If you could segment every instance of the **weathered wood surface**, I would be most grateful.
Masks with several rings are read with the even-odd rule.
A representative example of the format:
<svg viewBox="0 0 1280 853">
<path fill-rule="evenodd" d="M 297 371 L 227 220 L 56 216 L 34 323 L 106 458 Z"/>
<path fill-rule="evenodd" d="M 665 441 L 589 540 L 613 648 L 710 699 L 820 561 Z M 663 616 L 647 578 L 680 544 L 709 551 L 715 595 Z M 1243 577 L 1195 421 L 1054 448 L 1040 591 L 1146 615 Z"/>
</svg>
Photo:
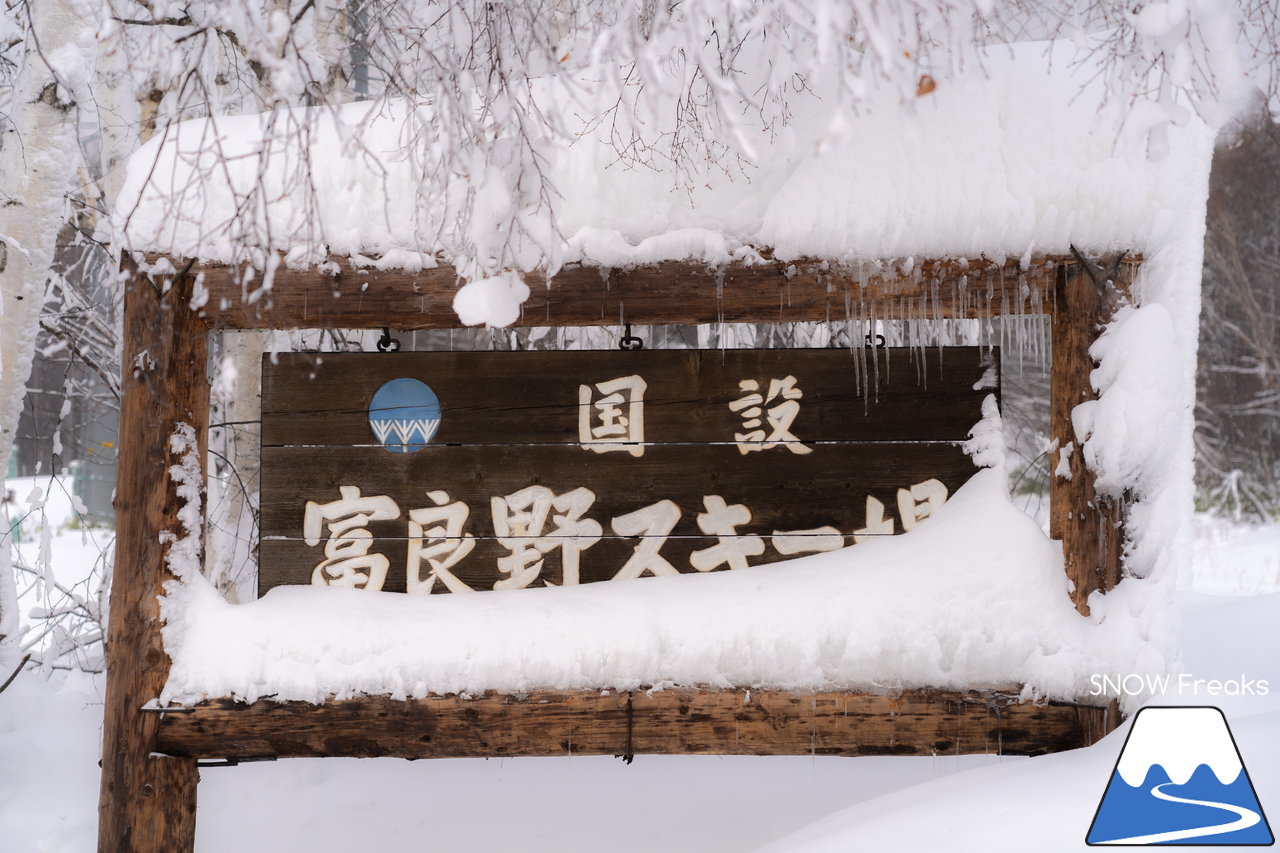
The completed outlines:
<svg viewBox="0 0 1280 853">
<path fill-rule="evenodd" d="M 552 541 L 532 586 L 609 580 L 618 575 L 646 537 L 659 539 L 661 559 L 679 571 L 707 570 L 708 549 L 733 539 L 749 547 L 752 566 L 853 543 L 855 536 L 900 533 L 916 522 L 916 498 L 902 491 L 936 479 L 943 487 L 942 499 L 954 493 L 976 470 L 960 445 L 981 415 L 981 400 L 998 389 L 998 354 L 974 348 L 870 351 L 825 350 L 520 353 L 422 353 L 401 355 L 293 357 L 265 366 L 259 591 L 286 583 L 309 583 L 329 544 L 305 544 L 303 526 L 306 506 L 338 501 L 341 487 L 357 487 L 361 497 L 389 495 L 397 514 L 362 525 L 373 535 L 369 550 L 388 559 L 391 567 L 383 590 L 400 591 L 427 569 L 410 563 L 409 511 L 436 505 L 426 495 L 441 492 L 466 506 L 470 552 L 449 571 L 470 589 L 506 588 L 511 582 L 499 559 L 512 555 L 514 535 L 501 533 L 491 501 L 537 485 L 557 495 L 587 489 L 590 506 L 578 516 L 596 527 L 587 540 L 559 542 L 552 522 L 522 536 Z M 384 450 L 370 426 L 371 397 L 385 382 L 405 376 L 427 382 L 441 398 L 441 427 L 428 445 L 410 454 Z M 580 445 L 579 419 L 593 408 L 580 402 L 579 387 L 629 374 L 644 377 L 644 444 L 599 454 Z M 741 396 L 740 380 L 752 378 L 766 395 L 772 380 L 790 376 L 801 394 L 790 430 L 797 440 L 744 454 L 734 440 L 744 422 L 728 405 Z M 679 511 L 672 528 L 614 531 L 613 521 L 661 502 L 672 501 Z M 712 496 L 748 511 L 730 531 L 701 525 Z M 565 555 L 581 548 L 577 577 L 564 571 Z M 827 538 L 808 533 L 784 543 L 774 534 L 827 529 Z M 439 547 L 461 544 L 456 532 L 430 539 Z"/>
<path fill-rule="evenodd" d="M 369 697 L 314 704 L 261 701 L 248 705 L 225 698 L 163 715 L 159 747 L 168 754 L 205 758 L 388 756 L 407 758 L 656 754 L 833 755 L 1038 754 L 1088 746 L 1117 725 L 1105 708 L 1064 703 L 1026 704 L 996 692 L 907 691 L 896 696 L 866 693 L 672 689 L 653 692 L 538 691 L 522 696 L 489 694 L 471 698 L 451 696 L 411 700 Z"/>
<path fill-rule="evenodd" d="M 558 271 L 549 284 L 540 272 L 525 275 L 531 292 L 516 326 L 553 326 L 672 323 L 837 321 L 849 318 L 984 317 L 1002 314 L 1041 314 L 1050 312 L 1055 269 L 1068 258 L 1034 257 L 1024 270 L 1018 258 L 998 263 L 984 259 L 841 265 L 814 260 L 749 264 L 738 262 L 718 267 L 695 261 L 670 261 L 622 270 L 570 264 Z M 457 271 L 448 264 L 420 271 L 359 269 L 347 259 L 336 259 L 337 272 L 277 268 L 271 289 L 260 293 L 262 274 L 215 264 L 193 266 L 208 297 L 201 312 L 213 328 L 372 328 L 388 326 L 401 330 L 460 327 L 451 304 L 459 286 Z"/>
<path fill-rule="evenodd" d="M 638 373 L 647 383 L 643 398 L 646 442 L 660 443 L 731 442 L 742 421 L 727 405 L 742 395 L 740 380 L 757 379 L 765 393 L 770 379 L 794 375 L 803 394 L 794 432 L 801 441 L 961 441 L 979 417 L 983 398 L 998 390 L 999 351 L 976 347 L 870 349 L 599 351 L 554 352 L 297 353 L 263 357 L 262 446 L 368 445 L 377 441 L 370 430 L 368 410 L 372 393 L 388 381 L 408 376 L 428 384 L 439 398 L 443 415 L 433 445 L 579 443 L 580 387 Z"/>
<path fill-rule="evenodd" d="M 193 281 L 179 278 L 165 294 L 144 276 L 131 277 L 125 293 L 118 480 L 115 500 L 116 544 L 107 649 L 107 672 L 98 849 L 104 853 L 127 851 L 190 851 L 194 843 L 197 772 L 194 759 L 154 756 L 158 719 L 139 711 L 139 705 L 158 696 L 167 676 L 169 660 L 161 643 L 158 598 L 169 575 L 164 566 L 166 548 L 160 532 L 180 530 L 178 496 L 167 470 L 177 462 L 168 443 L 178 422 L 193 426 L 203 449 L 209 396 L 205 375 L 207 333 L 188 307 Z"/>
<path fill-rule="evenodd" d="M 1093 592 L 1110 590 L 1120 581 L 1123 544 L 1123 511 L 1118 502 L 1097 495 L 1094 474 L 1087 466 L 1072 421 L 1072 410 L 1081 403 L 1096 399 L 1090 376 L 1096 365 L 1088 350 L 1114 310 L 1121 295 L 1129 293 L 1135 266 L 1109 260 L 1091 272 L 1079 265 L 1060 269 L 1054 298 L 1058 308 L 1051 321 L 1052 360 L 1050 402 L 1050 435 L 1057 448 L 1051 459 L 1050 510 L 1050 536 L 1062 542 L 1066 575 L 1073 585 L 1071 596 L 1081 614 L 1089 614 L 1087 599 Z M 1064 455 L 1069 476 L 1058 474 Z"/>
</svg>

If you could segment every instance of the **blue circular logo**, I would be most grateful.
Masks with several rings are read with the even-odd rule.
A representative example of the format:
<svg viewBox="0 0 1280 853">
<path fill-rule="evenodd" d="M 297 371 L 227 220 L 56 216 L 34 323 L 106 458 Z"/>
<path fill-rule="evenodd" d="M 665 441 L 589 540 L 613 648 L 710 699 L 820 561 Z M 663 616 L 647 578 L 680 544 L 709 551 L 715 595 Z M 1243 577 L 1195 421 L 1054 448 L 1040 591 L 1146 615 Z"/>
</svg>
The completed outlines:
<svg viewBox="0 0 1280 853">
<path fill-rule="evenodd" d="M 406 453 L 415 452 L 428 444 L 439 428 L 441 417 L 441 409 L 437 396 L 429 386 L 418 380 L 410 378 L 398 378 L 386 383 L 374 394 L 369 407 L 369 422 L 374 434 L 388 451 Z"/>
</svg>

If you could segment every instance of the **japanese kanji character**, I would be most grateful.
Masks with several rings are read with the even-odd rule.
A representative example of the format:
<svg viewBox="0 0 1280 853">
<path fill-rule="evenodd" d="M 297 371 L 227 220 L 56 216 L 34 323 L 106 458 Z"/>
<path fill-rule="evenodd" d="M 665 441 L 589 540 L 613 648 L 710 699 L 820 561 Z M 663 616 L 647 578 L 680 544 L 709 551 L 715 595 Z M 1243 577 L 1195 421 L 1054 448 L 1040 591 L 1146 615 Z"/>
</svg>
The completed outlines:
<svg viewBox="0 0 1280 853">
<path fill-rule="evenodd" d="M 744 432 L 733 434 L 741 455 L 783 446 L 793 453 L 803 455 L 811 453 L 813 449 L 804 445 L 790 430 L 799 410 L 799 401 L 804 394 L 796 385 L 796 377 L 789 375 L 781 379 L 771 379 L 767 396 L 759 394 L 759 382 L 753 379 L 742 380 L 739 385 L 743 395 L 728 404 L 730 409 L 742 418 Z M 770 429 L 766 434 L 765 425 Z"/>
<path fill-rule="evenodd" d="M 426 494 L 436 506 L 410 510 L 408 514 L 408 527 L 409 531 L 406 588 L 409 594 L 430 594 L 438 578 L 451 593 L 469 592 L 473 590 L 449 570 L 474 550 L 475 540 L 472 534 L 462 532 L 470 511 L 467 505 L 460 501 L 450 502 L 450 497 L 446 491 L 431 491 Z M 430 568 L 426 577 L 422 576 L 423 562 Z"/>
<path fill-rule="evenodd" d="M 375 591 L 382 589 L 389 563 L 385 556 L 370 552 L 373 537 L 366 525 L 373 520 L 391 520 L 399 517 L 400 509 L 388 495 L 361 497 L 359 486 L 339 486 L 341 499 L 323 504 L 308 500 L 304 514 L 303 533 L 306 544 L 313 547 L 320 543 L 326 521 L 329 534 L 324 549 L 326 559 L 314 567 L 312 584 L 359 588 Z"/>
<path fill-rule="evenodd" d="M 495 532 L 499 542 L 512 553 L 498 559 L 498 569 L 509 576 L 495 582 L 494 589 L 516 589 L 528 587 L 541 573 L 545 554 L 560 547 L 562 555 L 562 584 L 569 585 L 579 584 L 579 554 L 599 541 L 602 530 L 600 523 L 580 517 L 594 504 L 595 494 L 583 486 L 558 496 L 547 487 L 534 485 L 506 496 L 491 498 L 491 509 Z M 555 526 L 546 531 L 548 520 Z"/>
<path fill-rule="evenodd" d="M 582 447 L 600 453 L 612 451 L 625 451 L 636 457 L 642 456 L 644 451 L 644 420 L 643 395 L 648 385 L 638 374 L 591 385 L 579 386 L 579 440 Z M 595 392 L 604 395 L 593 401 Z M 626 404 L 625 414 L 621 407 Z"/>
<path fill-rule="evenodd" d="M 690 556 L 691 565 L 700 572 L 706 572 L 726 563 L 730 569 L 744 568 L 748 565 L 745 557 L 761 555 L 765 548 L 762 537 L 754 535 L 738 535 L 736 527 L 749 523 L 752 517 L 749 509 L 741 503 L 729 506 L 721 496 L 711 495 L 703 498 L 706 513 L 699 513 L 696 518 L 699 528 L 706 534 L 719 537 L 718 543 L 708 548 L 694 551 Z"/>
<path fill-rule="evenodd" d="M 883 503 L 874 497 L 868 496 L 866 500 L 866 523 L 863 528 L 855 530 L 853 535 L 855 543 L 860 543 L 879 535 L 892 535 L 896 529 L 892 518 L 885 518 L 884 512 L 885 508 Z"/>
<path fill-rule="evenodd" d="M 897 496 L 898 509 L 904 531 L 910 531 L 920 522 L 934 514 L 945 502 L 948 496 L 948 491 L 945 485 L 934 477 L 921 483 L 916 484 L 907 489 L 899 489 Z"/>
</svg>

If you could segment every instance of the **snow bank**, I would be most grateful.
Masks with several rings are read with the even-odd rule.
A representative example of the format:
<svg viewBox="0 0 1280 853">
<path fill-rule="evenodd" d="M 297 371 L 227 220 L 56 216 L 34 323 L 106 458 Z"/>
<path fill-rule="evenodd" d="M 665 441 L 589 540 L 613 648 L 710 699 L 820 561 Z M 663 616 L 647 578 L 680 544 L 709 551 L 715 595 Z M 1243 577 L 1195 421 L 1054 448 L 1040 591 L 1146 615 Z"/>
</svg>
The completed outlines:
<svg viewBox="0 0 1280 853">
<path fill-rule="evenodd" d="M 1178 584 L 1180 590 L 1219 595 L 1263 594 L 1280 592 L 1280 523 L 1265 525 L 1238 524 L 1215 516 L 1197 514 L 1195 518 L 1193 552 L 1190 571 L 1179 575 Z"/>
<path fill-rule="evenodd" d="M 369 693 L 406 697 L 491 690 L 518 692 L 539 688 L 640 689 L 675 685 L 881 688 L 1006 686 L 1024 681 L 1034 694 L 1066 698 L 1085 694 L 1090 673 L 1111 668 L 1163 671 L 1163 651 L 1135 636 L 1122 621 L 1097 626 L 1079 617 L 1068 599 L 1058 546 L 1007 501 L 1002 469 L 978 472 L 935 516 L 907 536 L 856 545 L 841 551 L 727 573 L 653 578 L 571 587 L 423 597 L 308 587 L 277 587 L 252 604 L 227 605 L 204 583 L 193 583 L 165 602 L 165 641 L 174 662 L 161 702 L 193 702 L 210 695 L 311 701 Z"/>
<path fill-rule="evenodd" d="M 1087 853 L 1086 834 L 1127 732 L 1127 726 L 1091 748 L 1029 759 L 991 756 L 867 757 L 641 756 L 630 766 L 605 755 L 491 760 L 302 759 L 241 765 L 234 771 L 202 775 L 197 850 L 242 853 L 375 848 L 386 853 L 419 853 L 428 838 L 434 849 L 596 853 L 606 837 L 611 853 L 652 853 L 656 837 L 665 853 L 752 849 L 785 833 L 795 833 L 767 849 L 773 852 L 883 850 L 896 853 L 1068 851 Z M 51 682 L 27 671 L 0 696 L 0 833 L 5 850 L 74 853 L 94 849 L 100 776 L 97 760 L 102 721 L 101 678 L 58 672 Z M 1266 679 L 1270 694 L 1229 696 L 1173 692 L 1152 703 L 1222 706 L 1273 831 L 1280 811 L 1280 689 L 1280 595 L 1238 598 L 1179 594 L 1184 672 L 1201 679 Z M 1201 518 L 1200 543 L 1223 567 L 1200 561 L 1192 584 L 1208 581 L 1225 594 L 1227 566 L 1239 582 L 1234 592 L 1252 593 L 1253 577 L 1275 571 L 1279 527 L 1232 528 Z M 66 536 L 54 540 L 53 564 L 79 575 L 89 574 L 97 557 Z M 529 797 L 528 791 L 555 791 L 555 797 Z"/>
</svg>

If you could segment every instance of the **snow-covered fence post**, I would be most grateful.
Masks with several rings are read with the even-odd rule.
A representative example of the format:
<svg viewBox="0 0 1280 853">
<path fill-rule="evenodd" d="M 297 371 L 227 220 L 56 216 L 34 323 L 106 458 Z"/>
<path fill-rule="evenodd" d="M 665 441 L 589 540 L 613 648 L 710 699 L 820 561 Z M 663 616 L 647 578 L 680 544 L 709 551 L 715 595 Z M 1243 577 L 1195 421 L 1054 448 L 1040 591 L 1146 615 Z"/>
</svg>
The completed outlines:
<svg viewBox="0 0 1280 853">
<path fill-rule="evenodd" d="M 1059 264 L 1055 287 L 1051 326 L 1052 362 L 1050 400 L 1050 436 L 1055 445 L 1050 488 L 1050 536 L 1062 542 L 1065 573 L 1074 586 L 1070 595 L 1080 613 L 1089 614 L 1088 599 L 1093 592 L 1110 590 L 1120 581 L 1123 540 L 1123 506 L 1096 493 L 1094 472 L 1088 469 L 1072 419 L 1073 410 L 1081 403 L 1097 398 L 1090 378 L 1095 365 L 1089 351 L 1116 306 L 1117 294 L 1128 294 L 1137 263 L 1112 256 L 1096 264 Z"/>
<path fill-rule="evenodd" d="M 117 524 L 116 553 L 107 641 L 107 679 L 99 833 L 99 851 L 190 851 L 194 844 L 197 772 L 195 759 L 153 755 L 160 715 L 140 709 L 160 694 L 170 663 L 162 644 L 158 598 L 171 574 L 166 570 L 164 531 L 180 531 L 181 501 L 169 470 L 177 454 L 169 440 L 179 422 L 192 426 L 199 446 L 197 457 L 203 461 L 208 422 L 207 327 L 189 307 L 193 286 L 190 275 L 147 277 L 126 259 L 120 426 L 119 469 L 115 505 Z"/>
</svg>

